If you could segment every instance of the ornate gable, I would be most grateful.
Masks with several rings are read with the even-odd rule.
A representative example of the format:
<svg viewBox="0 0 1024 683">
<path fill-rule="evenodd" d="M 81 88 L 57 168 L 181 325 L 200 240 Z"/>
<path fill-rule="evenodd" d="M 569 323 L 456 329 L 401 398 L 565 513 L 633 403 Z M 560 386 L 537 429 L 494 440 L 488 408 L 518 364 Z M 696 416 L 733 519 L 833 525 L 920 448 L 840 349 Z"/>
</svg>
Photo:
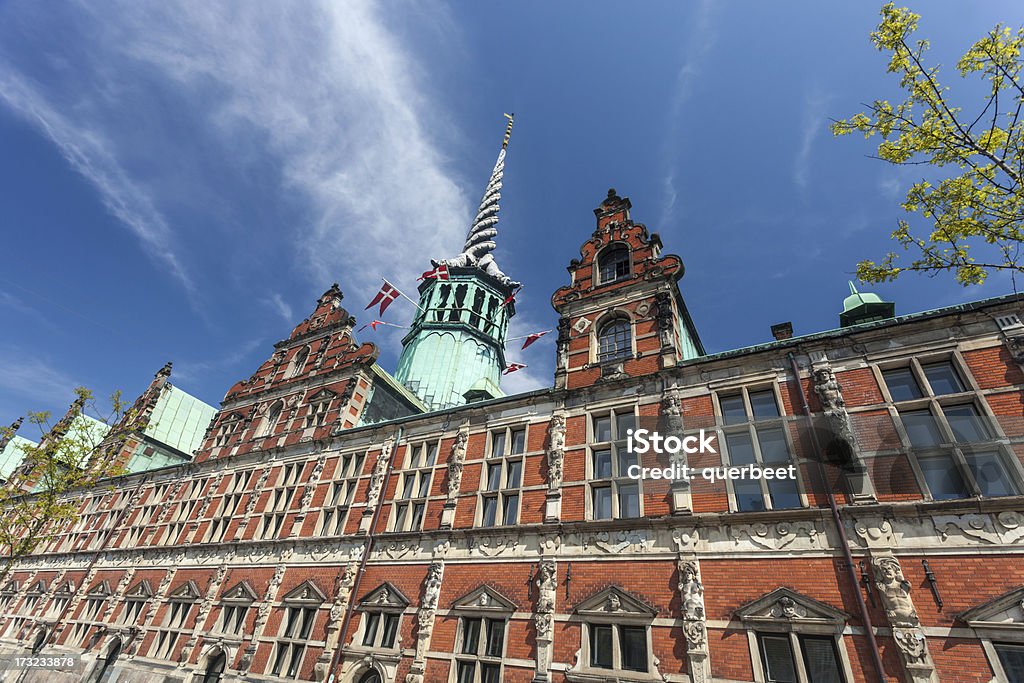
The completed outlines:
<svg viewBox="0 0 1024 683">
<path fill-rule="evenodd" d="M 87 595 L 91 597 L 106 597 L 111 594 L 109 582 L 104 580 L 96 584 L 95 584 L 88 590 Z"/>
<path fill-rule="evenodd" d="M 255 602 L 258 598 L 256 593 L 252 588 L 247 581 L 242 581 L 223 593 L 221 599 L 225 601 L 244 602 L 248 603 Z"/>
<path fill-rule="evenodd" d="M 28 590 L 27 595 L 42 595 L 47 592 L 47 585 L 45 580 L 39 580 Z"/>
<path fill-rule="evenodd" d="M 144 579 L 136 583 L 125 595 L 125 599 L 145 600 L 151 598 L 153 594 L 150 582 Z"/>
<path fill-rule="evenodd" d="M 74 595 L 76 591 L 75 583 L 71 580 L 67 580 L 56 590 L 55 594 L 64 596 L 67 595 Z"/>
<path fill-rule="evenodd" d="M 389 582 L 385 582 L 360 599 L 359 603 L 361 608 L 404 608 L 410 604 L 409 600 L 399 589 Z"/>
<path fill-rule="evenodd" d="M 195 581 L 189 580 L 182 584 L 171 592 L 168 596 L 168 600 L 185 601 L 191 601 L 198 600 L 201 594 Z"/>
<path fill-rule="evenodd" d="M 517 606 L 509 600 L 489 586 L 483 585 L 464 596 L 455 600 L 452 604 L 451 609 L 484 612 L 506 613 L 516 611 Z"/>
<path fill-rule="evenodd" d="M 282 602 L 304 602 L 321 604 L 326 601 L 326 597 L 322 591 L 310 580 L 306 580 L 294 588 L 283 598 Z"/>
<path fill-rule="evenodd" d="M 738 608 L 735 612 L 736 617 L 748 625 L 772 624 L 777 626 L 784 624 L 799 624 L 840 627 L 849 619 L 849 615 L 824 603 L 804 595 L 786 587 L 781 587 Z"/>
<path fill-rule="evenodd" d="M 619 587 L 614 585 L 606 588 L 579 603 L 574 611 L 581 616 L 595 618 L 634 618 L 653 619 L 657 614 L 657 609 Z"/>
<path fill-rule="evenodd" d="M 337 394 L 329 389 L 321 388 L 321 389 L 309 397 L 307 401 L 311 403 L 315 403 L 327 400 L 332 400 Z"/>
<path fill-rule="evenodd" d="M 1007 629 L 1019 632 L 1024 630 L 1024 586 L 1021 586 L 977 606 L 963 612 L 956 617 L 973 628 L 992 628 Z"/>
<path fill-rule="evenodd" d="M 16 580 L 13 579 L 7 582 L 0 593 L 9 594 L 13 594 L 18 592 L 20 588 L 20 583 Z"/>
</svg>

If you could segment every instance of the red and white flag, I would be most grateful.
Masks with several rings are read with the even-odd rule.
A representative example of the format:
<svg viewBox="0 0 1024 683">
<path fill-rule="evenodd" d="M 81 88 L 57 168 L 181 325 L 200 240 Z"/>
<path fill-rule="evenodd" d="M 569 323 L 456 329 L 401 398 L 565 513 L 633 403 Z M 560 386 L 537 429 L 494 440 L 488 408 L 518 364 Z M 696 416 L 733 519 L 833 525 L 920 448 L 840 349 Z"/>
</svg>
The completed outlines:
<svg viewBox="0 0 1024 683">
<path fill-rule="evenodd" d="M 509 295 L 502 303 L 499 307 L 504 307 L 510 303 L 516 301 L 516 297 L 519 292 L 522 288 L 522 286 L 520 286 Z"/>
<path fill-rule="evenodd" d="M 387 324 L 380 320 L 374 320 L 369 323 L 362 326 L 357 332 L 360 332 L 368 327 L 375 331 L 379 325 Z"/>
<path fill-rule="evenodd" d="M 523 351 L 529 346 L 545 335 L 552 331 L 550 330 L 547 330 L 536 333 L 533 333 L 526 336 L 523 344 L 521 348 Z"/>
<path fill-rule="evenodd" d="M 379 303 L 379 315 L 383 315 L 386 310 L 390 305 L 401 293 L 399 290 L 385 280 L 380 290 L 364 310 L 368 310 Z"/>
<path fill-rule="evenodd" d="M 447 265 L 442 264 L 429 271 L 425 271 L 417 280 L 433 279 L 444 280 L 446 281 L 450 279 Z"/>
<path fill-rule="evenodd" d="M 515 372 L 519 370 L 527 367 L 527 365 L 513 362 L 506 367 L 503 373 L 505 375 Z"/>
</svg>

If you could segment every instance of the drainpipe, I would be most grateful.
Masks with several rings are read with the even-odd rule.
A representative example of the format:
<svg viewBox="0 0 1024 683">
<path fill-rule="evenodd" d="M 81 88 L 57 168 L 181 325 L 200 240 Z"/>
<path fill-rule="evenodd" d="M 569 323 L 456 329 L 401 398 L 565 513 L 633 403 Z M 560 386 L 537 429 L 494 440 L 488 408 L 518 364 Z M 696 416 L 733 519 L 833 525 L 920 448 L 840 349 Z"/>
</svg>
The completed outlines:
<svg viewBox="0 0 1024 683">
<path fill-rule="evenodd" d="M 404 428 L 400 426 L 396 434 L 389 462 L 385 474 L 377 504 L 367 536 L 364 542 L 364 548 L 357 573 L 350 594 L 349 602 L 339 632 L 339 639 L 329 669 L 328 683 L 334 683 L 336 670 L 344 653 L 346 632 L 353 616 L 355 603 L 374 540 L 374 534 L 385 500 L 385 496 L 395 463 Z"/>
<path fill-rule="evenodd" d="M 793 352 L 788 352 L 788 358 L 802 405 L 802 410 L 807 421 L 817 464 L 817 472 L 826 496 L 835 526 L 839 536 L 848 577 L 856 595 L 858 608 L 865 631 L 874 666 L 878 674 L 878 682 L 887 683 L 887 678 L 868 609 L 859 587 L 860 585 L 841 514 L 834 495 L 828 483 L 822 461 L 823 451 L 812 422 L 812 414 L 802 385 L 798 366 Z"/>
</svg>

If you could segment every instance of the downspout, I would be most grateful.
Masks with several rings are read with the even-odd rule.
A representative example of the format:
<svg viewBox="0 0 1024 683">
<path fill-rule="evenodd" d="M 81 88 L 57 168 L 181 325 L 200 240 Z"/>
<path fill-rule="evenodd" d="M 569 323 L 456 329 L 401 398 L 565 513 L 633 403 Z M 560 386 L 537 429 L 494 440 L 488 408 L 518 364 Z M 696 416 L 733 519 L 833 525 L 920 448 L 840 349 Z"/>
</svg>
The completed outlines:
<svg viewBox="0 0 1024 683">
<path fill-rule="evenodd" d="M 339 630 L 339 638 L 329 669 L 328 683 L 333 683 L 335 679 L 335 672 L 344 653 L 346 633 L 351 621 L 357 596 L 373 544 L 375 531 L 385 501 L 385 497 L 404 429 L 400 426 L 396 434 L 389 463 L 382 484 L 377 506 L 374 512 L 370 527 L 364 542 L 364 548 L 357 573 L 351 590 L 347 608 Z"/>
<path fill-rule="evenodd" d="M 822 460 L 823 452 L 812 422 L 812 414 L 801 381 L 799 369 L 793 352 L 788 352 L 788 358 L 802 405 L 802 410 L 808 424 L 817 466 L 817 472 L 826 496 L 835 526 L 839 536 L 844 558 L 846 572 L 856 595 L 859 614 L 864 627 L 874 666 L 878 674 L 879 683 L 888 682 L 868 608 L 860 589 L 860 578 L 857 574 L 841 514 L 834 495 L 828 483 Z"/>
</svg>

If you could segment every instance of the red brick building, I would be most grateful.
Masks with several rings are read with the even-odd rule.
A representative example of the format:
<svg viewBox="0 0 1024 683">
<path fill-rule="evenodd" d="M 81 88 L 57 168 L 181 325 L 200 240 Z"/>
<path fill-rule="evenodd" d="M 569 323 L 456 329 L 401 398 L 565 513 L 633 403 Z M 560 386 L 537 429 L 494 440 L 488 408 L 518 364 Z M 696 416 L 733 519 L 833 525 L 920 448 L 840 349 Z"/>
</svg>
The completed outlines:
<svg viewBox="0 0 1024 683">
<path fill-rule="evenodd" d="M 440 682 L 842 681 L 1024 681 L 1024 328 L 1016 295 L 896 318 L 881 314 L 867 295 L 851 295 L 842 328 L 715 354 L 705 354 L 678 287 L 683 261 L 662 251 L 661 239 L 630 218 L 630 202 L 611 192 L 596 211 L 597 227 L 570 266 L 570 282 L 551 298 L 560 317 L 553 388 L 424 413 L 421 401 L 376 365 L 377 348 L 357 340 L 336 286 L 249 379 L 231 387 L 192 463 L 130 475 L 81 496 L 82 520 L 16 569 L 0 592 L 0 653 L 11 656 L 44 641 L 42 653 L 82 655 L 75 672 L 31 672 L 24 680 L 247 681 L 307 680 Z M 712 434 L 715 452 L 651 458 L 626 449 L 627 429 L 656 428 L 664 435 Z M 703 468 L 783 469 L 793 465 L 794 478 L 705 480 Z M 698 469 L 693 480 L 632 479 L 629 468 L 673 464 Z"/>
</svg>

